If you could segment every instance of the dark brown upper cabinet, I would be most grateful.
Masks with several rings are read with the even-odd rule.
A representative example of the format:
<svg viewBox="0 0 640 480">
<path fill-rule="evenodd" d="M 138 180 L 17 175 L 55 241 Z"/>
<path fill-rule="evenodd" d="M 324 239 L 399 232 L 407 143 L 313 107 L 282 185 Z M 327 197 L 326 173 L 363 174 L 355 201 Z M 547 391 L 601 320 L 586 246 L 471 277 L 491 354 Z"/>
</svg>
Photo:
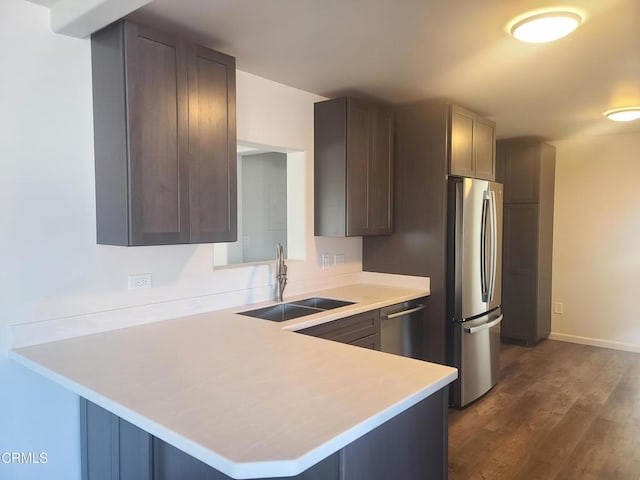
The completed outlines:
<svg viewBox="0 0 640 480">
<path fill-rule="evenodd" d="M 92 35 L 92 64 L 96 179 L 97 241 L 101 244 L 130 246 L 235 241 L 237 225 L 235 82 L 235 59 L 177 37 L 127 21 L 119 21 Z"/>
<path fill-rule="evenodd" d="M 495 177 L 495 123 L 456 105 L 451 105 L 449 122 L 450 140 L 449 163 L 449 174 L 457 176 L 476 178 L 494 181 Z"/>
<path fill-rule="evenodd" d="M 505 140 L 498 142 L 501 175 L 504 185 L 505 203 L 511 204 L 518 203 L 539 203 L 540 195 L 540 187 L 541 169 L 544 150 L 548 150 L 551 146 L 544 144 L 541 140 L 534 138 L 522 138 Z"/>
<path fill-rule="evenodd" d="M 382 106 L 348 97 L 344 97 L 316 103 L 314 111 L 314 133 L 315 236 L 363 236 L 388 234 L 392 232 L 393 162 L 393 117 L 391 112 Z"/>
</svg>

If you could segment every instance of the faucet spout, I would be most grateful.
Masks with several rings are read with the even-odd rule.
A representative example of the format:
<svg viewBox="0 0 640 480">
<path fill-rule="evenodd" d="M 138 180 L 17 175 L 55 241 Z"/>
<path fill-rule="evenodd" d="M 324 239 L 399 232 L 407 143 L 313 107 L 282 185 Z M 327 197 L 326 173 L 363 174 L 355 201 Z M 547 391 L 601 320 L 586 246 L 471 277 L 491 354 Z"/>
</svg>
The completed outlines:
<svg viewBox="0 0 640 480">
<path fill-rule="evenodd" d="M 276 285 L 277 291 L 276 293 L 278 301 L 283 301 L 283 293 L 287 283 L 287 266 L 285 262 L 284 248 L 283 248 L 282 244 L 278 243 L 276 249 L 276 260 L 275 271 Z"/>
</svg>

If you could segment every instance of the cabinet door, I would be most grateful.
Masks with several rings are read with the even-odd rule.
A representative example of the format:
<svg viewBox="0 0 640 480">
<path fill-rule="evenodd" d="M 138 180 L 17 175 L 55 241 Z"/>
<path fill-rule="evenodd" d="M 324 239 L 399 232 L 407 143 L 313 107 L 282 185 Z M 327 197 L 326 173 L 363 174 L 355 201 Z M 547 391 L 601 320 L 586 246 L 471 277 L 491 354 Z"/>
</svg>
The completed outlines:
<svg viewBox="0 0 640 480">
<path fill-rule="evenodd" d="M 370 335 L 366 337 L 353 341 L 348 344 L 352 345 L 357 346 L 364 348 L 380 351 L 380 335 L 376 334 L 374 335 Z"/>
<path fill-rule="evenodd" d="M 127 113 L 129 149 L 130 245 L 172 244 L 189 242 L 189 182 L 187 88 L 186 44 L 175 37 L 133 24 L 125 23 Z"/>
<path fill-rule="evenodd" d="M 504 205 L 504 232 L 503 305 L 504 319 L 501 331 L 503 337 L 527 341 L 528 343 L 535 342 L 535 327 L 537 316 L 536 304 L 537 300 L 536 284 L 537 280 L 538 222 L 538 206 L 534 204 Z"/>
<path fill-rule="evenodd" d="M 82 479 L 87 480 L 152 480 L 152 438 L 150 434 L 81 397 L 80 402 Z"/>
<path fill-rule="evenodd" d="M 367 235 L 391 234 L 392 230 L 393 167 L 393 117 L 390 111 L 380 108 L 374 108 L 371 116 L 372 126 L 372 141 L 371 158 L 369 169 L 369 218 Z"/>
<path fill-rule="evenodd" d="M 190 184 L 190 239 L 191 243 L 202 242 L 222 242 L 235 241 L 237 236 L 237 179 L 235 97 L 235 58 L 195 45 L 190 45 L 188 61 Z"/>
<path fill-rule="evenodd" d="M 346 236 L 366 235 L 369 225 L 369 169 L 371 153 L 371 110 L 366 103 L 349 98 L 347 104 L 347 140 L 346 205 Z"/>
<path fill-rule="evenodd" d="M 505 156 L 503 160 L 504 166 L 505 203 L 539 203 L 540 155 L 540 147 L 538 142 L 505 142 L 505 148 L 501 149 L 501 154 Z"/>
<path fill-rule="evenodd" d="M 495 180 L 495 171 L 496 167 L 495 160 L 495 123 L 478 117 L 476 117 L 474 124 L 474 156 L 475 178 L 493 181 Z"/>
<path fill-rule="evenodd" d="M 474 156 L 473 152 L 474 142 L 473 138 L 474 130 L 474 119 L 475 115 L 457 106 L 451 106 L 450 131 L 450 154 L 449 173 L 456 176 L 470 177 L 474 177 Z"/>
<path fill-rule="evenodd" d="M 380 310 L 373 310 L 371 311 L 332 321 L 299 331 L 299 333 L 331 340 L 343 343 L 353 343 L 368 336 L 377 336 L 379 339 L 380 331 Z"/>
</svg>

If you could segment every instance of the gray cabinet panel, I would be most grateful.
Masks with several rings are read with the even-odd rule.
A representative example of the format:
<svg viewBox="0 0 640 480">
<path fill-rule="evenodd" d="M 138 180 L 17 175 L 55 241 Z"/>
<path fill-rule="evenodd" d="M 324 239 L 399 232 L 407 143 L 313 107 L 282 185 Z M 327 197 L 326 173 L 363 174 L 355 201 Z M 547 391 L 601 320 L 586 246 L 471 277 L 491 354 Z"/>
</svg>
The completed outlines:
<svg viewBox="0 0 640 480">
<path fill-rule="evenodd" d="M 367 236 L 389 234 L 392 228 L 393 166 L 393 117 L 390 111 L 380 106 L 348 97 L 344 97 L 316 103 L 314 109 L 314 157 L 315 221 L 314 230 L 316 236 Z"/>
<path fill-rule="evenodd" d="M 481 179 L 494 181 L 496 173 L 496 154 L 495 123 L 481 118 L 477 117 L 474 123 L 474 155 L 475 177 Z"/>
<path fill-rule="evenodd" d="M 371 160 L 372 114 L 367 104 L 354 99 L 347 99 L 347 135 L 346 150 L 347 158 L 346 181 L 347 186 L 346 193 L 347 208 L 346 231 L 346 236 L 361 236 L 367 233 L 369 226 L 370 197 L 371 193 L 369 186 L 370 171 L 369 166 Z"/>
<path fill-rule="evenodd" d="M 364 348 L 375 350 L 380 350 L 381 346 L 381 339 L 379 334 L 375 334 L 349 342 L 350 345 L 358 346 Z"/>
<path fill-rule="evenodd" d="M 235 59 L 192 44 L 180 38 L 126 21 L 119 21 L 92 35 L 92 53 L 96 181 L 97 243 L 128 246 L 226 241 L 234 240 L 236 235 L 235 108 Z"/>
<path fill-rule="evenodd" d="M 473 144 L 474 134 L 474 114 L 456 106 L 451 106 L 451 126 L 450 133 L 451 137 L 450 166 L 449 170 L 451 174 L 465 177 L 473 177 L 475 172 L 474 161 L 474 148 Z"/>
<path fill-rule="evenodd" d="M 80 407 L 81 441 L 82 467 L 82 480 L 110 480 L 117 479 L 119 474 L 119 461 L 118 457 L 119 447 L 118 429 L 119 425 L 118 419 L 105 410 L 94 408 L 92 404 L 81 398 Z"/>
<path fill-rule="evenodd" d="M 393 150 L 394 123 L 392 113 L 385 109 L 377 108 L 372 121 L 373 127 L 371 161 L 369 168 L 370 199 L 369 230 L 370 234 L 389 234 L 392 230 L 393 196 L 393 161 L 394 157 Z"/>
<path fill-rule="evenodd" d="M 501 333 L 503 337 L 528 341 L 535 333 L 534 327 L 536 320 L 536 281 L 538 238 L 538 204 L 513 204 L 504 206 L 504 218 L 503 309 L 504 316 Z"/>
<path fill-rule="evenodd" d="M 505 177 L 504 181 L 505 189 L 505 203 L 538 203 L 539 199 L 540 167 L 540 145 L 534 141 L 525 141 L 521 142 L 509 142 L 507 148 L 502 152 L 505 156 L 504 161 L 504 167 Z"/>
<path fill-rule="evenodd" d="M 189 56 L 189 133 L 190 168 L 191 242 L 231 242 L 237 240 L 237 171 L 235 109 L 235 63 L 232 57 L 195 45 L 190 45 Z"/>
<path fill-rule="evenodd" d="M 174 447 L 154 437 L 153 442 L 154 461 L 153 474 L 153 480 L 228 480 L 232 477 L 230 477 L 214 469 L 202 462 Z"/>
<path fill-rule="evenodd" d="M 461 107 L 454 105 L 450 105 L 450 117 L 449 140 L 450 144 L 449 159 L 449 174 L 457 176 L 483 179 L 493 181 L 495 177 L 495 123 Z"/>
<path fill-rule="evenodd" d="M 447 388 L 435 393 L 296 476 L 287 478 L 294 480 L 385 480 L 396 478 L 407 480 L 446 480 L 447 452 Z M 81 399 L 82 465 L 82 480 L 229 480 L 228 476 L 85 399 Z M 253 480 L 275 480 L 261 478 Z"/>
<path fill-rule="evenodd" d="M 316 235 L 331 236 L 346 236 L 346 183 L 347 159 L 346 154 L 347 120 L 346 112 L 348 100 L 344 97 L 328 102 L 315 103 L 314 110 L 314 230 Z"/>
<path fill-rule="evenodd" d="M 186 44 L 177 38 L 126 22 L 124 27 L 126 56 L 127 128 L 128 126 L 130 180 L 129 184 L 131 245 L 144 245 L 188 242 L 189 234 L 188 168 L 187 121 L 187 89 Z"/>
<path fill-rule="evenodd" d="M 521 341 L 531 345 L 548 336 L 551 328 L 551 303 L 554 187 L 555 175 L 555 148 L 535 138 L 520 138 L 500 141 L 498 152 L 499 172 L 504 175 L 505 196 L 504 217 L 503 308 L 504 314 L 502 337 L 507 339 Z"/>
<path fill-rule="evenodd" d="M 358 441 L 346 446 L 344 450 L 344 461 L 343 470 L 345 479 L 417 479 L 434 480 L 447 478 L 447 426 L 446 417 L 436 420 L 441 412 L 447 410 L 448 400 L 444 389 L 440 391 L 394 418 L 394 422 L 388 422 L 380 426 Z M 408 432 L 415 432 L 411 436 Z"/>
<path fill-rule="evenodd" d="M 119 438 L 120 480 L 152 480 L 153 464 L 152 439 L 151 435 L 123 419 L 119 419 Z"/>
<path fill-rule="evenodd" d="M 82 469 L 82 480 L 152 480 L 152 467 L 151 436 L 142 430 L 88 401 L 81 398 L 80 404 Z"/>
<path fill-rule="evenodd" d="M 331 340 L 343 343 L 358 344 L 360 347 L 360 340 L 369 348 L 372 342 L 379 345 L 380 327 L 380 310 L 376 309 L 371 311 L 328 322 L 299 331 L 299 333 Z M 376 337 L 366 340 L 362 340 L 366 337 Z"/>
</svg>

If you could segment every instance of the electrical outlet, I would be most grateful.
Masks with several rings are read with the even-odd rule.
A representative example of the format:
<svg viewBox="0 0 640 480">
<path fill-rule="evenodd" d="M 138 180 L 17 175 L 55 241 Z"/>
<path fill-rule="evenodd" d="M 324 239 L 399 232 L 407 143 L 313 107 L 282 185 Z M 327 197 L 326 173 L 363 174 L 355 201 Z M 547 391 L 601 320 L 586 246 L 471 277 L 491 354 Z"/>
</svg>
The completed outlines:
<svg viewBox="0 0 640 480">
<path fill-rule="evenodd" d="M 554 302 L 554 313 L 557 314 L 563 314 L 563 303 L 561 302 Z"/>
<path fill-rule="evenodd" d="M 345 255 L 343 254 L 335 254 L 334 257 L 334 265 L 341 265 L 345 263 Z"/>
<path fill-rule="evenodd" d="M 323 271 L 331 266 L 331 260 L 330 255 L 325 253 L 326 254 L 322 254 L 321 259 L 321 265 Z"/>
<path fill-rule="evenodd" d="M 145 273 L 147 274 L 128 275 L 128 286 L 129 290 L 147 288 L 151 288 L 152 284 L 152 273 Z"/>
</svg>

